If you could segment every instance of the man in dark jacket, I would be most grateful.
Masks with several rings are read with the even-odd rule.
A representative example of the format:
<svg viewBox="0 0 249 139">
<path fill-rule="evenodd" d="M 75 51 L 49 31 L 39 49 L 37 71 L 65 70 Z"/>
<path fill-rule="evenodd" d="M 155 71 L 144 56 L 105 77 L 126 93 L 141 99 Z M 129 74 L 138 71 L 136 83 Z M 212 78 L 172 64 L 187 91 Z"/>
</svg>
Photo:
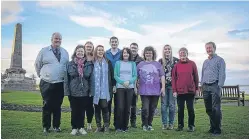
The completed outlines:
<svg viewBox="0 0 249 139">
<path fill-rule="evenodd" d="M 136 87 L 134 92 L 136 92 L 133 95 L 131 108 L 130 121 L 131 127 L 135 128 L 137 127 L 136 124 L 136 111 L 137 107 L 136 109 L 137 97 L 137 89 Z M 136 64 L 137 66 L 142 60 L 143 62 L 143 58 L 138 55 L 138 44 L 136 43 L 132 43 L 130 46 L 130 47 L 132 54 L 132 62 L 133 60 Z"/>
</svg>

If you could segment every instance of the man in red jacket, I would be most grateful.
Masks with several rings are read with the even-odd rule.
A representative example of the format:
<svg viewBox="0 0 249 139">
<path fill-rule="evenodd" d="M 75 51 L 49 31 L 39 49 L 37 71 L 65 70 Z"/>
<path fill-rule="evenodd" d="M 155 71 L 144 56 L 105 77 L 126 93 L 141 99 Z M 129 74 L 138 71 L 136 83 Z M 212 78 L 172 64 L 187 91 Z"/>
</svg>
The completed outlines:
<svg viewBox="0 0 249 139">
<path fill-rule="evenodd" d="M 195 120 L 194 103 L 195 94 L 198 93 L 198 86 L 199 80 L 197 68 L 195 62 L 192 61 L 188 59 L 188 50 L 185 48 L 180 48 L 179 53 L 180 60 L 174 67 L 172 73 L 172 81 L 173 95 L 176 96 L 177 94 L 178 114 L 178 126 L 177 131 L 182 131 L 184 126 L 184 109 L 185 101 L 186 101 L 188 112 L 188 131 L 192 133 L 195 129 L 195 125 L 194 124 Z"/>
</svg>

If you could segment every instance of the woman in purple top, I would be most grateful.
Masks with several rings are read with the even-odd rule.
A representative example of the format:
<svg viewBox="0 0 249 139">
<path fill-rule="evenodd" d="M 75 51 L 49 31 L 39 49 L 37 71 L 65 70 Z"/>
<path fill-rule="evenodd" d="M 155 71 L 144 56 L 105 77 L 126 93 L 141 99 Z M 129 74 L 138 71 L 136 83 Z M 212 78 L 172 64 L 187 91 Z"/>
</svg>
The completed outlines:
<svg viewBox="0 0 249 139">
<path fill-rule="evenodd" d="M 160 95 L 164 96 L 165 94 L 165 76 L 164 78 L 165 73 L 164 73 L 162 65 L 158 62 L 154 60 L 156 60 L 156 52 L 154 48 L 150 46 L 146 47 L 145 47 L 143 54 L 144 58 L 145 61 L 140 62 L 137 67 L 138 76 L 139 88 L 138 92 L 140 95 L 142 103 L 142 127 L 144 131 L 147 131 L 154 130 L 152 127 L 152 123 L 155 110 L 157 107 L 158 102 L 159 98 Z M 162 86 L 160 85 L 162 82 Z"/>
</svg>

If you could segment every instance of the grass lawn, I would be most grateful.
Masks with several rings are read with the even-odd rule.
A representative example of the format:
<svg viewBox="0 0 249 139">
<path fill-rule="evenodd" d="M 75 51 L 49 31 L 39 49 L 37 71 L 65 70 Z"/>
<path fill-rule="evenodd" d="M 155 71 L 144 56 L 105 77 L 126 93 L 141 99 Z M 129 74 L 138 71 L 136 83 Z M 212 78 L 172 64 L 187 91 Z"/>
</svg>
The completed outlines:
<svg viewBox="0 0 249 139">
<path fill-rule="evenodd" d="M 7 103 L 18 104 L 25 105 L 29 105 L 42 106 L 42 99 L 41 94 L 37 92 L 38 93 L 32 92 L 26 92 L 17 91 L 13 92 L 9 92 L 1 93 L 1 100 L 6 102 Z M 69 107 L 69 102 L 67 97 L 64 97 L 63 103 L 62 106 Z"/>
<path fill-rule="evenodd" d="M 136 139 L 140 138 L 147 139 L 162 138 L 193 139 L 210 138 L 239 139 L 249 139 L 249 132 L 248 128 L 249 122 L 249 111 L 248 107 L 224 106 L 223 109 L 223 114 L 222 127 L 223 131 L 222 135 L 218 137 L 214 137 L 206 132 L 208 129 L 208 118 L 202 105 L 196 105 L 196 131 L 192 133 L 186 132 L 186 128 L 183 132 L 169 131 L 161 131 L 161 117 L 155 117 L 153 122 L 153 126 L 155 129 L 155 131 L 144 132 L 141 128 L 132 129 L 127 133 L 120 133 L 116 134 L 113 130 L 111 133 L 107 134 L 100 133 L 96 134 L 91 132 L 83 137 L 77 136 L 72 138 L 86 138 L 90 139 L 95 138 L 106 138 L 110 139 L 123 138 Z M 23 139 L 36 139 L 45 138 L 42 133 L 41 122 L 41 113 L 33 112 L 26 112 L 12 111 L 2 110 L 2 132 L 1 134 L 3 139 L 16 139 L 14 138 Z M 56 138 L 65 139 L 73 137 L 69 134 L 71 130 L 70 123 L 70 113 L 62 113 L 62 123 L 61 125 L 62 129 L 62 133 L 51 133 L 47 136 L 50 138 Z M 141 123 L 140 115 L 138 118 L 138 125 L 142 124 Z M 187 114 L 185 117 L 185 123 L 187 123 Z M 93 121 L 94 128 L 95 130 L 95 121 Z"/>
<path fill-rule="evenodd" d="M 42 106 L 42 98 L 40 94 L 41 93 L 27 92 L 15 91 L 17 92 L 9 92 L 1 93 L 2 102 L 3 101 L 5 101 L 7 103 L 18 104 L 25 105 L 29 105 Z M 64 100 L 62 106 L 67 107 L 69 107 L 69 102 L 67 97 L 64 97 Z M 222 102 L 238 102 L 235 100 L 222 100 Z M 141 102 L 139 97 L 138 101 L 139 100 L 137 104 L 138 108 L 142 107 L 141 106 Z M 249 96 L 247 93 L 245 96 L 245 100 L 249 100 Z M 203 100 L 204 99 L 200 99 L 199 101 L 198 99 L 198 103 L 204 103 Z M 159 103 L 158 102 L 158 107 L 160 107 L 160 103 Z M 160 102 L 160 99 L 159 101 Z"/>
<path fill-rule="evenodd" d="M 196 132 L 190 133 L 186 132 L 187 118 L 187 112 L 185 109 L 185 128 L 183 132 L 169 131 L 168 130 L 162 131 L 161 128 L 161 117 L 157 116 L 154 118 L 153 125 L 155 131 L 143 132 L 140 126 L 141 124 L 141 119 L 138 115 L 137 123 L 139 128 L 135 129 L 130 129 L 128 133 L 119 133 L 117 134 L 113 131 L 108 134 L 99 133 L 97 134 L 90 132 L 84 136 L 78 136 L 72 137 L 70 134 L 71 130 L 70 121 L 70 113 L 62 113 L 62 124 L 61 122 L 62 133 L 50 133 L 48 137 L 44 137 L 42 133 L 41 120 L 41 112 L 28 112 L 12 111 L 2 110 L 1 113 L 2 116 L 1 135 L 3 139 L 29 139 L 52 138 L 66 139 L 71 138 L 82 138 L 91 139 L 95 138 L 112 139 L 120 138 L 129 139 L 136 139 L 140 138 L 147 139 L 163 138 L 186 139 L 217 138 L 228 139 L 249 139 L 249 132 L 248 128 L 249 122 L 249 107 L 227 106 L 222 106 L 223 119 L 222 120 L 222 126 L 223 132 L 221 136 L 215 137 L 205 132 L 209 129 L 209 121 L 205 111 L 204 105 L 198 102 L 195 106 L 196 119 L 195 117 Z M 11 103 L 29 105 L 41 105 L 42 101 L 39 93 L 13 92 L 15 93 L 2 93 L 2 100 Z M 67 98 L 65 98 L 63 105 L 65 106 L 69 106 Z M 93 128 L 96 128 L 95 124 L 95 120 L 93 120 Z M 110 127 L 113 129 L 112 122 Z M 141 105 L 140 100 L 138 105 Z M 159 110 L 160 110 L 160 105 L 158 106 Z M 113 120 L 112 116 L 111 123 Z"/>
</svg>

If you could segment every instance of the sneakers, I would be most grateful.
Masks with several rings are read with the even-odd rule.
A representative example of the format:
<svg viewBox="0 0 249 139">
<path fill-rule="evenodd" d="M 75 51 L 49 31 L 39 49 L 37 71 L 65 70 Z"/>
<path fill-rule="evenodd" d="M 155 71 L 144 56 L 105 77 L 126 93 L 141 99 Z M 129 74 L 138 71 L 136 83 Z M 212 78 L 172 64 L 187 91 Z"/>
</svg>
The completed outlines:
<svg viewBox="0 0 249 139">
<path fill-rule="evenodd" d="M 91 123 L 87 123 L 87 131 L 91 131 L 92 129 Z"/>
<path fill-rule="evenodd" d="M 118 129 L 117 128 L 116 133 L 124 132 L 120 129 Z"/>
<path fill-rule="evenodd" d="M 80 128 L 79 133 L 83 135 L 86 135 L 87 133 L 84 128 Z"/>
<path fill-rule="evenodd" d="M 183 129 L 183 127 L 179 127 L 175 130 L 178 131 L 182 131 Z"/>
<path fill-rule="evenodd" d="M 195 131 L 195 127 L 193 126 L 191 126 L 188 128 L 188 132 L 194 132 Z"/>
<path fill-rule="evenodd" d="M 54 132 L 61 132 L 61 130 L 59 126 L 58 128 L 54 128 Z"/>
<path fill-rule="evenodd" d="M 174 126 L 170 124 L 168 128 L 166 129 L 170 130 L 173 130 L 174 128 Z"/>
<path fill-rule="evenodd" d="M 143 131 L 148 131 L 147 125 L 146 127 L 145 125 L 142 127 Z"/>
<path fill-rule="evenodd" d="M 72 129 L 72 132 L 69 134 L 73 135 L 75 135 L 79 132 L 78 131 L 77 129 Z"/>
<path fill-rule="evenodd" d="M 166 130 L 167 129 L 167 125 L 165 124 L 163 125 L 162 126 L 162 130 Z"/>
<path fill-rule="evenodd" d="M 101 127 L 97 127 L 95 131 L 95 133 L 97 133 L 101 132 L 102 128 Z"/>
<path fill-rule="evenodd" d="M 110 130 L 109 127 L 104 127 L 104 132 L 109 133 Z"/>
<path fill-rule="evenodd" d="M 215 131 L 211 134 L 214 136 L 218 136 L 221 135 L 221 131 Z"/>
<path fill-rule="evenodd" d="M 148 126 L 148 130 L 151 131 L 153 131 L 154 130 L 152 126 Z"/>
<path fill-rule="evenodd" d="M 43 133 L 46 137 L 48 135 L 49 131 L 47 128 L 43 128 Z"/>
</svg>

